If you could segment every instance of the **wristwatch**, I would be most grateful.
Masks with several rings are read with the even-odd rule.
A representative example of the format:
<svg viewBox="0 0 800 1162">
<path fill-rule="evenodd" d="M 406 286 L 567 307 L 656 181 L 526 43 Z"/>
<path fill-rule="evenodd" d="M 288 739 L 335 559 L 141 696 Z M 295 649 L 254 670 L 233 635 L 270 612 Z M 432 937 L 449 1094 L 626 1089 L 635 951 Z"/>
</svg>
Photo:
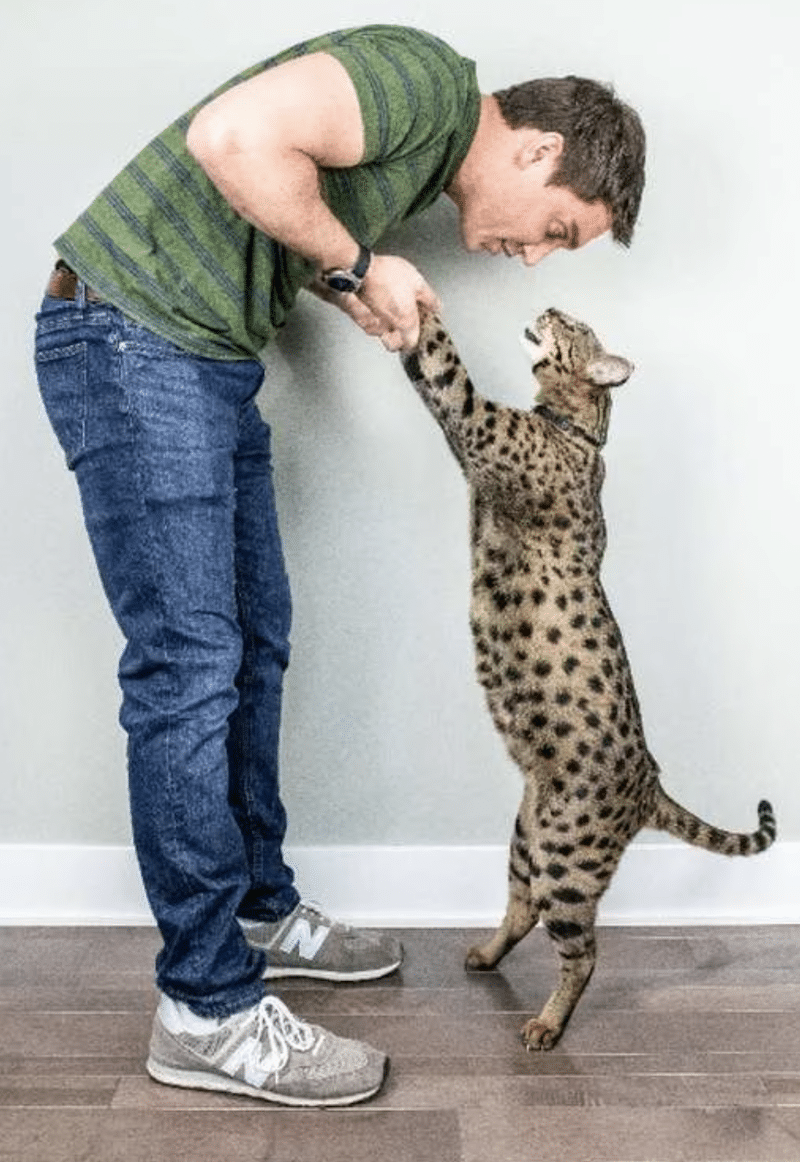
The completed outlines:
<svg viewBox="0 0 800 1162">
<path fill-rule="evenodd" d="M 359 244 L 359 254 L 355 263 L 351 269 L 334 268 L 322 271 L 319 277 L 330 289 L 342 293 L 356 293 L 360 290 L 367 272 L 373 254 L 365 245 Z"/>
</svg>

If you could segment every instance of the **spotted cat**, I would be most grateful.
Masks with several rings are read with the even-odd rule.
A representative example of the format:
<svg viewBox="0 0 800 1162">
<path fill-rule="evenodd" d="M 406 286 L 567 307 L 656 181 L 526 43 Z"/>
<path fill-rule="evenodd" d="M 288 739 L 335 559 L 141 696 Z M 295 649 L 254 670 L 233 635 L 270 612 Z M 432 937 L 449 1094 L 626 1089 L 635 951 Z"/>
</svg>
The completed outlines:
<svg viewBox="0 0 800 1162">
<path fill-rule="evenodd" d="M 470 949 L 465 965 L 472 969 L 491 969 L 541 919 L 561 958 L 560 981 L 539 1015 L 526 1022 L 521 1035 L 529 1048 L 551 1048 L 562 1032 L 595 966 L 595 910 L 627 845 L 642 827 L 661 829 L 694 845 L 727 855 L 748 855 L 766 849 L 775 838 L 775 819 L 769 802 L 758 804 L 759 828 L 751 834 L 734 834 L 706 823 L 672 800 L 660 785 L 658 766 L 646 747 L 637 698 L 623 641 L 599 577 L 607 537 L 600 499 L 604 470 L 601 453 L 606 437 L 613 388 L 626 382 L 634 367 L 625 359 L 606 353 L 590 328 L 551 308 L 524 332 L 539 390 L 537 405 L 528 410 L 501 406 L 479 396 L 438 316 L 425 315 L 417 350 L 402 357 L 405 371 L 440 425 L 470 485 L 472 570 L 471 623 L 478 671 L 493 719 L 524 779 L 524 791 L 510 847 L 508 907 L 502 925 L 485 945 Z"/>
</svg>

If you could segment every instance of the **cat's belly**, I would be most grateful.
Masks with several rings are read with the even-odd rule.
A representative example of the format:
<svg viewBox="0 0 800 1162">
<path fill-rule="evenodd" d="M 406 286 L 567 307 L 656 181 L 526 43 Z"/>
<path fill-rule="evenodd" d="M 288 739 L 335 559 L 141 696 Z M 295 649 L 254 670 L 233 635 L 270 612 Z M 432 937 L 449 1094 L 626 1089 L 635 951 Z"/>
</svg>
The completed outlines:
<svg viewBox="0 0 800 1162">
<path fill-rule="evenodd" d="M 599 600 L 590 592 L 577 590 L 565 609 L 546 599 L 533 609 L 528 605 L 491 611 L 483 594 L 471 605 L 477 676 L 485 690 L 491 714 L 514 759 L 525 768 L 547 759 L 568 764 L 577 774 L 591 756 L 594 763 L 619 768 L 640 755 L 644 745 L 638 704 L 620 632 L 605 600 Z"/>
</svg>

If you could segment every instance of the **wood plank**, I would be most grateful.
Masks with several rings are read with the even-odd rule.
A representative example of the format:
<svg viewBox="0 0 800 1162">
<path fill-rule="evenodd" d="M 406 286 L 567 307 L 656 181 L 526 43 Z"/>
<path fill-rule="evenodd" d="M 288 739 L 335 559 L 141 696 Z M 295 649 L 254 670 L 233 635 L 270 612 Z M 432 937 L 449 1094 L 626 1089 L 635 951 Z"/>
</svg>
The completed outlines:
<svg viewBox="0 0 800 1162">
<path fill-rule="evenodd" d="M 286 1110 L 264 1104 L 255 1110 L 248 1102 L 235 1107 L 192 1112 L 108 1110 L 95 1112 L 22 1110 L 0 1111 L 0 1156 L 19 1162 L 75 1162 L 76 1158 L 104 1162 L 151 1162 L 155 1160 L 191 1158 L 192 1162 L 218 1162 L 227 1158 L 242 1162 L 296 1162 L 300 1159 L 324 1158 L 326 1162 L 375 1162 L 376 1158 L 391 1158 L 393 1162 L 460 1162 L 459 1126 L 455 1112 L 416 1112 L 412 1114 L 367 1109 L 337 1110 Z"/>
<path fill-rule="evenodd" d="M 485 1162 L 489 1159 L 535 1159 L 542 1162 L 650 1162 L 720 1162 L 798 1162 L 798 1138 L 789 1123 L 760 1108 L 710 1109 L 572 1109 L 566 1117 L 561 1110 L 538 1109 L 516 1111 L 511 1118 L 501 1108 L 463 1110 L 461 1117 L 464 1162 Z"/>
<path fill-rule="evenodd" d="M 424 1068 L 409 1069 L 405 1060 L 398 1060 L 391 1070 L 384 1091 L 370 1103 L 370 1108 L 408 1110 L 497 1108 L 508 1112 L 536 1107 L 553 1107 L 593 1109 L 602 1107 L 691 1109 L 740 1107 L 770 1108 L 779 1093 L 782 1100 L 800 1105 L 800 1086 L 792 1093 L 781 1086 L 781 1079 L 775 1079 L 773 1091 L 758 1074 L 676 1074 L 580 1076 L 493 1074 L 441 1070 L 437 1075 Z M 113 1098 L 113 1108 L 162 1110 L 236 1108 L 243 1099 L 159 1085 L 142 1076 L 121 1078 Z M 258 1099 L 246 1099 L 251 1106 L 258 1106 Z"/>
</svg>

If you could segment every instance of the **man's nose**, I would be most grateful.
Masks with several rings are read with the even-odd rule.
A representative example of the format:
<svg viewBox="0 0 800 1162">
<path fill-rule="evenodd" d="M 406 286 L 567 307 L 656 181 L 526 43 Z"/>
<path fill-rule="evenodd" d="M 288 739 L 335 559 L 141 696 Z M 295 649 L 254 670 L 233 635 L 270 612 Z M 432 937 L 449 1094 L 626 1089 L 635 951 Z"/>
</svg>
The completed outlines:
<svg viewBox="0 0 800 1162">
<path fill-rule="evenodd" d="M 531 267 L 535 265 L 552 252 L 558 244 L 557 242 L 542 242 L 544 243 L 526 245 L 522 248 L 521 255 L 523 263 L 527 267 Z"/>
</svg>

